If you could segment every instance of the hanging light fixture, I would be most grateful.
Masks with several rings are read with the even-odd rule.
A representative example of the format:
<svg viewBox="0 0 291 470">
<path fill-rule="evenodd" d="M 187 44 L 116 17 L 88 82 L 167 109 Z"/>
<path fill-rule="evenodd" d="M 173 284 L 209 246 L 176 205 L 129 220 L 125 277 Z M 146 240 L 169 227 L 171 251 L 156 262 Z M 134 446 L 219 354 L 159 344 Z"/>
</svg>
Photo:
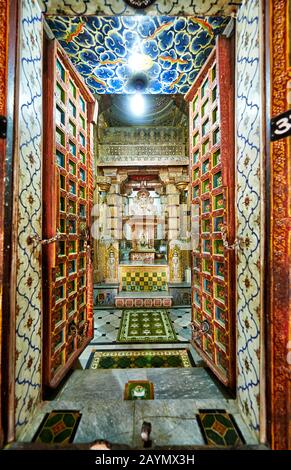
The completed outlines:
<svg viewBox="0 0 291 470">
<path fill-rule="evenodd" d="M 130 96 L 130 104 L 131 112 L 137 116 L 141 116 L 144 114 L 145 110 L 145 101 L 144 96 L 140 93 L 136 92 L 136 93 Z"/>
</svg>

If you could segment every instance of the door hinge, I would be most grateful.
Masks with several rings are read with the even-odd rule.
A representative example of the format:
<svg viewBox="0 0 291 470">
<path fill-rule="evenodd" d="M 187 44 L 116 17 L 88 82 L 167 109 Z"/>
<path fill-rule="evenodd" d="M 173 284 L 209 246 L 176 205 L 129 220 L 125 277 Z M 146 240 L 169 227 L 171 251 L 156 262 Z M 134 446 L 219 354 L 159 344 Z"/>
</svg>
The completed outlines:
<svg viewBox="0 0 291 470">
<path fill-rule="evenodd" d="M 6 139 L 7 135 L 7 120 L 6 116 L 0 115 L 0 138 L 2 139 Z"/>
<path fill-rule="evenodd" d="M 37 233 L 34 237 L 29 237 L 30 244 L 32 242 L 43 245 L 47 245 L 57 241 L 62 237 L 62 235 L 57 229 L 57 231 L 56 235 L 48 239 L 41 239 L 41 238 Z"/>
</svg>

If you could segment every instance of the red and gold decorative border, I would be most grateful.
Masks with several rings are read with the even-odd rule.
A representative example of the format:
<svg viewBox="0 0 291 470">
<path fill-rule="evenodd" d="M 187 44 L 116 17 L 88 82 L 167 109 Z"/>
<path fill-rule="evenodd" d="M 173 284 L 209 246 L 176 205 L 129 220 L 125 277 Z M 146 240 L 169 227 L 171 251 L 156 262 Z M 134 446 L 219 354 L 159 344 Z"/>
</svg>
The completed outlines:
<svg viewBox="0 0 291 470">
<path fill-rule="evenodd" d="M 0 114 L 5 115 L 6 111 L 6 93 L 7 71 L 8 45 L 8 22 L 9 2 L 6 0 L 0 0 L 0 22 L 1 26 L 0 31 Z"/>
<path fill-rule="evenodd" d="M 6 115 L 7 75 L 8 49 L 8 24 L 9 2 L 6 0 L 0 0 L 0 75 L 0 115 Z M 3 182 L 1 180 L 0 207 L 0 309 L 2 304 L 2 276 L 3 254 L 3 208 L 2 206 L 4 189 Z M 5 148 L 5 142 L 3 139 L 0 143 L 0 171 L 3 176 L 4 174 L 4 164 L 5 160 L 4 156 Z M 2 324 L 2 315 L 0 311 L 0 329 Z M 1 345 L 1 337 L 0 339 L 0 347 Z"/>
<path fill-rule="evenodd" d="M 7 0 L 0 0 L 0 79 L 0 115 L 6 115 L 7 75 L 8 51 L 8 25 L 9 3 Z M 3 258 L 4 260 L 3 250 L 4 214 L 4 182 L 1 178 L 0 185 L 0 363 L 2 363 L 2 358 L 1 354 L 2 350 L 2 290 L 3 268 Z M 0 142 L 0 174 L 4 176 L 5 160 L 5 151 L 6 141 L 2 139 Z M 0 427 L 0 446 L 2 447 L 3 442 L 2 427 Z M 0 372 L 0 381 L 2 384 L 2 375 Z"/>
<path fill-rule="evenodd" d="M 271 422 L 270 436 L 272 448 L 277 449 L 287 449 L 291 447 L 291 428 L 290 424 L 291 414 L 290 403 L 288 399 L 291 395 L 291 365 L 287 362 L 288 342 L 291 338 L 290 323 L 290 276 L 289 272 L 290 256 L 290 202 L 291 198 L 290 171 L 291 138 L 285 138 L 272 143 L 270 147 L 270 189 L 271 193 L 270 208 L 270 263 L 269 267 L 270 283 L 270 332 L 269 357 L 271 362 L 270 413 Z M 290 0 L 270 0 L 270 26 L 271 48 L 270 65 L 271 83 L 270 100 L 271 109 L 270 113 L 272 117 L 291 108 L 288 98 L 288 82 L 291 78 L 290 73 L 290 27 Z"/>
</svg>

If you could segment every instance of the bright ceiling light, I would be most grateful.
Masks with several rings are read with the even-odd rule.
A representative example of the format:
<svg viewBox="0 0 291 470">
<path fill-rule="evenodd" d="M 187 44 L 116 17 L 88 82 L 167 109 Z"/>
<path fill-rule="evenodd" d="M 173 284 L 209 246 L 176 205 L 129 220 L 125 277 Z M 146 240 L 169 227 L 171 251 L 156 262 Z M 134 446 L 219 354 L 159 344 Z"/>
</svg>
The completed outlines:
<svg viewBox="0 0 291 470">
<path fill-rule="evenodd" d="M 153 63 L 152 59 L 147 55 L 139 53 L 140 52 L 135 52 L 129 57 L 128 61 L 128 65 L 132 70 L 136 72 L 139 71 L 144 71 L 149 69 L 152 67 Z"/>
<path fill-rule="evenodd" d="M 130 106 L 132 113 L 136 115 L 136 116 L 140 116 L 144 114 L 145 108 L 145 101 L 143 95 L 139 93 L 136 93 L 130 97 Z"/>
</svg>

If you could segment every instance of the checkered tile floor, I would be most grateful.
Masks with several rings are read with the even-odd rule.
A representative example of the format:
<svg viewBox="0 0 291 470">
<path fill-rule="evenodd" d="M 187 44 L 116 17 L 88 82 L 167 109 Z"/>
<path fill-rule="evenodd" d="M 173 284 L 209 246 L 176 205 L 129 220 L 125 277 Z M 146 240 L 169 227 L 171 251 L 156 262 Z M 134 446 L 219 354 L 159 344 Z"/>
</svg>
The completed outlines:
<svg viewBox="0 0 291 470">
<path fill-rule="evenodd" d="M 167 291 L 167 276 L 166 272 L 126 272 L 124 276 L 122 276 L 122 290 L 127 291 Z"/>
<path fill-rule="evenodd" d="M 106 310 L 95 310 L 94 317 L 94 338 L 91 343 L 91 345 L 104 343 L 108 344 L 117 342 L 116 341 L 122 314 L 122 310 L 118 309 L 108 309 Z M 178 340 L 185 343 L 189 341 L 191 337 L 191 331 L 189 325 L 191 321 L 191 308 L 172 308 L 170 311 L 170 315 Z"/>
</svg>

